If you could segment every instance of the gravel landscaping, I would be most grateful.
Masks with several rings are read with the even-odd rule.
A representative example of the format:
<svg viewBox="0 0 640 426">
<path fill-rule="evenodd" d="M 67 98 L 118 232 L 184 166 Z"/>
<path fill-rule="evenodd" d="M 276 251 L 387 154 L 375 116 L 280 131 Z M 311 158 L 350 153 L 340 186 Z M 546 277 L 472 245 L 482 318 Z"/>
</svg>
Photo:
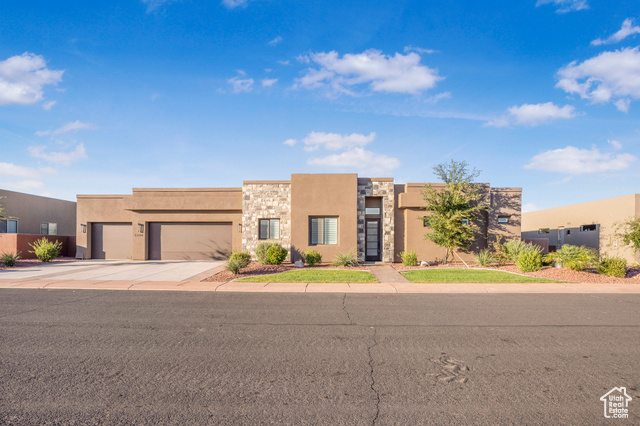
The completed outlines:
<svg viewBox="0 0 640 426">
<path fill-rule="evenodd" d="M 11 267 L 6 267 L 4 264 L 0 263 L 0 270 L 10 269 L 22 267 L 27 267 L 40 266 L 47 263 L 36 259 L 22 259 L 17 262 L 15 266 Z M 60 257 L 55 259 L 48 263 L 69 262 L 79 260 L 72 257 Z"/>
</svg>

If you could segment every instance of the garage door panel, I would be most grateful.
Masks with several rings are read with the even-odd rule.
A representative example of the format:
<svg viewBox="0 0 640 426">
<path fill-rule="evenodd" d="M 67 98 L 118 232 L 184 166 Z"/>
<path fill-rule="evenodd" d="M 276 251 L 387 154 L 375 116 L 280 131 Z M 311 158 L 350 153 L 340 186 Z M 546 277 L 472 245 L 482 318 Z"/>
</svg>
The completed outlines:
<svg viewBox="0 0 640 426">
<path fill-rule="evenodd" d="M 132 255 L 132 223 L 91 223 L 91 259 L 131 259 Z"/>
<path fill-rule="evenodd" d="M 231 251 L 232 227 L 230 223 L 149 223 L 149 260 L 219 260 L 227 258 Z"/>
</svg>

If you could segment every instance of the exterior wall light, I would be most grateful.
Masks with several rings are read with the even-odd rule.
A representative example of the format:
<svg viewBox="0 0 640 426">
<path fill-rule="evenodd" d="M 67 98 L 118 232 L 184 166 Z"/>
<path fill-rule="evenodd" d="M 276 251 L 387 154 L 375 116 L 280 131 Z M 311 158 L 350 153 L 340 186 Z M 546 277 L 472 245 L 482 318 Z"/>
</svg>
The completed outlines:
<svg viewBox="0 0 640 426">
<path fill-rule="evenodd" d="M 87 232 L 87 224 L 82 224 L 80 225 L 81 231 L 81 233 L 86 234 Z"/>
<path fill-rule="evenodd" d="M 138 223 L 137 226 L 137 232 L 141 234 L 145 233 L 144 232 L 144 224 Z"/>
<path fill-rule="evenodd" d="M 238 232 L 241 233 L 242 231 L 242 223 L 238 223 Z"/>
</svg>

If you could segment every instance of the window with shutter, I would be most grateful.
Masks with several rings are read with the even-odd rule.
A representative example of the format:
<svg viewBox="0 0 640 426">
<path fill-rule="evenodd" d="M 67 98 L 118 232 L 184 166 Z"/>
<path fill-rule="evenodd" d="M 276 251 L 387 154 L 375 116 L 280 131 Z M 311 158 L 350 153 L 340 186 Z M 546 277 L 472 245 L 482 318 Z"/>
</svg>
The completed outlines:
<svg viewBox="0 0 640 426">
<path fill-rule="evenodd" d="M 279 219 L 259 219 L 259 239 L 280 239 L 279 224 Z"/>
<path fill-rule="evenodd" d="M 338 218 L 336 217 L 314 217 L 310 219 L 310 228 L 309 235 L 310 245 L 327 245 L 331 244 L 333 245 L 337 244 Z"/>
</svg>

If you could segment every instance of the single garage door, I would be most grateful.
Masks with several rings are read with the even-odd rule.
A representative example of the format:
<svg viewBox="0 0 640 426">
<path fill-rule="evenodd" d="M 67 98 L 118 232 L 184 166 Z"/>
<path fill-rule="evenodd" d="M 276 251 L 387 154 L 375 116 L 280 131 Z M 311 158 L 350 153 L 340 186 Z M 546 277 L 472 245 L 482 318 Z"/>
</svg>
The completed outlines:
<svg viewBox="0 0 640 426">
<path fill-rule="evenodd" d="M 149 260 L 221 260 L 227 258 L 232 250 L 232 223 L 149 223 L 149 247 L 148 254 Z"/>
<path fill-rule="evenodd" d="M 91 223 L 91 255 L 92 259 L 131 259 L 132 255 L 132 223 Z"/>
</svg>

